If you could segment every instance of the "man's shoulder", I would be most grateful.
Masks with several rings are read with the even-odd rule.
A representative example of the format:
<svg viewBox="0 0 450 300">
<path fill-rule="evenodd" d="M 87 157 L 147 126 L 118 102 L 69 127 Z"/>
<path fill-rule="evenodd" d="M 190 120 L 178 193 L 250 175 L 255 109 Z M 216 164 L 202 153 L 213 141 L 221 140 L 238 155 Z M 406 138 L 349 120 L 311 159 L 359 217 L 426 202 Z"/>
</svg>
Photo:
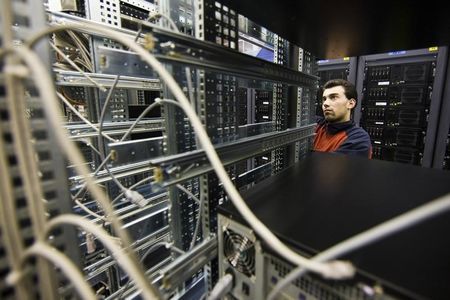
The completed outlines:
<svg viewBox="0 0 450 300">
<path fill-rule="evenodd" d="M 362 141 L 364 141 L 365 140 L 370 142 L 370 137 L 368 133 L 362 128 L 355 125 L 347 130 L 347 135 L 349 139 L 356 139 Z"/>
</svg>

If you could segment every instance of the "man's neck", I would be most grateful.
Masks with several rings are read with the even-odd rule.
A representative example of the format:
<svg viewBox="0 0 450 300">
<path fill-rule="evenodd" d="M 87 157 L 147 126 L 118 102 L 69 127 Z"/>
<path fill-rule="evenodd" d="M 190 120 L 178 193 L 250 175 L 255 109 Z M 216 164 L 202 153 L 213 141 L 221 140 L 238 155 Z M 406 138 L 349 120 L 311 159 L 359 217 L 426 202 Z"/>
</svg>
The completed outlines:
<svg viewBox="0 0 450 300">
<path fill-rule="evenodd" d="M 347 119 L 335 121 L 329 122 L 331 121 L 327 121 L 327 123 L 332 124 L 337 124 L 349 122 L 351 119 L 349 118 Z"/>
</svg>

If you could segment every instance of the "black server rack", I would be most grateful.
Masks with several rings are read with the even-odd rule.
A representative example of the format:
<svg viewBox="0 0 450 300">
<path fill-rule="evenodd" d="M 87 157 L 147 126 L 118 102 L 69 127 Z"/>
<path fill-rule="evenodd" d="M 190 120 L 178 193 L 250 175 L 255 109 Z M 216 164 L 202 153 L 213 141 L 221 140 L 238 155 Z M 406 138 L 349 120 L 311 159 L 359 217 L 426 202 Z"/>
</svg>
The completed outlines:
<svg viewBox="0 0 450 300">
<path fill-rule="evenodd" d="M 446 170 L 450 170 L 450 65 L 447 65 L 447 70 L 446 74 L 445 87 L 443 93 L 442 102 L 440 112 L 438 131 L 437 131 L 433 161 L 433 168 L 443 169 Z"/>
<path fill-rule="evenodd" d="M 355 84 L 356 84 L 357 58 L 358 57 L 346 57 L 342 58 L 334 59 L 319 60 L 317 61 L 318 67 L 319 85 L 321 86 L 329 80 L 334 79 L 345 79 Z"/>
<path fill-rule="evenodd" d="M 288 95 L 290 98 L 288 105 L 288 112 L 293 115 L 298 115 L 294 118 L 290 118 L 290 122 L 289 127 L 296 127 L 308 124 L 314 124 L 316 120 L 316 102 L 318 87 L 318 83 L 316 86 L 309 88 L 290 88 Z M 294 69 L 311 75 L 318 76 L 318 65 L 315 57 L 312 53 L 292 43 L 289 49 L 290 53 L 290 67 Z M 291 159 L 290 164 L 306 157 L 312 148 L 313 142 L 313 137 L 294 144 L 296 145 L 288 151 L 295 153 L 288 158 Z"/>
<path fill-rule="evenodd" d="M 318 60 L 317 62 L 318 66 L 319 86 L 319 91 L 317 96 L 316 107 L 316 116 L 323 116 L 321 104 L 321 90 L 324 84 L 328 81 L 332 79 L 345 79 L 356 85 L 357 67 L 357 57 L 345 57 L 343 58 L 334 59 Z"/>
<path fill-rule="evenodd" d="M 357 89 L 361 99 L 358 103 L 355 112 L 354 120 L 369 133 L 372 143 L 373 158 L 378 159 L 431 167 L 438 122 L 447 56 L 447 47 L 431 47 L 427 49 L 394 52 L 359 57 Z"/>
</svg>

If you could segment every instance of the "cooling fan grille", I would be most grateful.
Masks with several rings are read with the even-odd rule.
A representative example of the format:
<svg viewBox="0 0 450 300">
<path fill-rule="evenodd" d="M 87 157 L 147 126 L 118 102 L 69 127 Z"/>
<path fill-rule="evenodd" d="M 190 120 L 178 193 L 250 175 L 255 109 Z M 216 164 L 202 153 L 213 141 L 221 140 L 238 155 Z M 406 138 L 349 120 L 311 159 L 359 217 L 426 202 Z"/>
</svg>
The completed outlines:
<svg viewBox="0 0 450 300">
<path fill-rule="evenodd" d="M 254 244 L 251 240 L 246 237 L 231 230 L 227 229 L 224 232 L 224 254 L 231 266 L 232 266 L 237 270 L 245 275 L 250 276 L 255 274 L 255 249 Z"/>
</svg>

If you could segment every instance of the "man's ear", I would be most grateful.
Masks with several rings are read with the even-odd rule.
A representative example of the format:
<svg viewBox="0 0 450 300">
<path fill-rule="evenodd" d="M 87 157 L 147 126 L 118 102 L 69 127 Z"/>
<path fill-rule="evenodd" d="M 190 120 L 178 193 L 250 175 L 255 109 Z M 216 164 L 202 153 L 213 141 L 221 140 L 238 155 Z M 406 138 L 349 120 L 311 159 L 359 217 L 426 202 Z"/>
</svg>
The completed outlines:
<svg viewBox="0 0 450 300">
<path fill-rule="evenodd" d="M 347 104 L 347 108 L 352 109 L 356 106 L 356 100 L 353 98 L 351 98 Z"/>
</svg>

